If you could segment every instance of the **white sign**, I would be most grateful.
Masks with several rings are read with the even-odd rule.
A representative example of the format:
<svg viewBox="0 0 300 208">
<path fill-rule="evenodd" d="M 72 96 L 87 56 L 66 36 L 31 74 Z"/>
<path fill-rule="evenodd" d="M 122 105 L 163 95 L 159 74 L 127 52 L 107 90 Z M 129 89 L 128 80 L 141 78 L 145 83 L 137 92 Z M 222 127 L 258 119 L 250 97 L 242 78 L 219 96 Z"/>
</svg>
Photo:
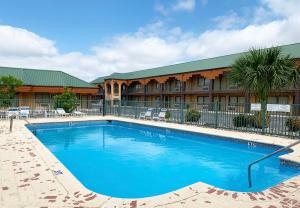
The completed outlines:
<svg viewBox="0 0 300 208">
<path fill-rule="evenodd" d="M 261 109 L 261 104 L 259 103 L 252 103 L 251 106 L 251 110 L 254 111 L 260 111 Z"/>
<path fill-rule="evenodd" d="M 267 104 L 267 111 L 274 112 L 290 112 L 290 105 L 274 104 Z"/>
<path fill-rule="evenodd" d="M 276 104 L 267 104 L 267 111 L 272 112 L 290 112 L 290 105 Z M 261 111 L 261 104 L 259 103 L 254 103 L 252 104 L 251 105 L 251 110 L 254 111 Z"/>
</svg>

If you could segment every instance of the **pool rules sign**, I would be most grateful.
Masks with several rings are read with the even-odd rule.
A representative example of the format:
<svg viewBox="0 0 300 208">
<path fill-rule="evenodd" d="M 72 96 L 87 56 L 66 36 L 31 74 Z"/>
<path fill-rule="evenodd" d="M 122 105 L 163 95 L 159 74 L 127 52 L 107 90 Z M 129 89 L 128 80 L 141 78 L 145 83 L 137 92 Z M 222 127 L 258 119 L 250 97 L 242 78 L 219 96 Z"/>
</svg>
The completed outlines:
<svg viewBox="0 0 300 208">
<path fill-rule="evenodd" d="M 280 104 L 267 104 L 267 111 L 272 112 L 290 112 L 290 105 Z M 251 104 L 251 110 L 254 111 L 260 111 L 261 109 L 261 104 L 259 103 L 255 103 Z"/>
</svg>

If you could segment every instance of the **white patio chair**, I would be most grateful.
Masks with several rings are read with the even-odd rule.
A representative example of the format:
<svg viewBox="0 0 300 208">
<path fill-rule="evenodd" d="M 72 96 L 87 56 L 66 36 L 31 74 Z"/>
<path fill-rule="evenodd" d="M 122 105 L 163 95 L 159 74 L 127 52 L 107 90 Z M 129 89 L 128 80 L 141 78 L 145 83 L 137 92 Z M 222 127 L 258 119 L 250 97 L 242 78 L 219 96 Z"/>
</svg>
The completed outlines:
<svg viewBox="0 0 300 208">
<path fill-rule="evenodd" d="M 82 116 L 87 115 L 87 114 L 77 110 L 72 113 L 72 114 L 76 116 Z"/>
<path fill-rule="evenodd" d="M 10 107 L 6 112 L 6 118 L 11 118 L 9 117 L 15 116 L 17 119 L 19 116 L 19 109 L 16 107 Z"/>
<path fill-rule="evenodd" d="M 30 107 L 26 106 L 22 106 L 20 107 L 19 108 L 19 118 L 24 118 L 28 119 L 29 117 L 30 111 Z"/>
<path fill-rule="evenodd" d="M 57 107 L 56 112 L 59 116 L 69 116 L 70 114 L 71 113 L 66 113 L 64 109 L 62 108 L 58 108 Z"/>
<path fill-rule="evenodd" d="M 141 112 L 139 118 L 142 119 L 151 119 L 152 117 L 152 113 L 153 109 L 152 108 L 148 108 L 146 112 Z"/>
<path fill-rule="evenodd" d="M 155 120 L 166 120 L 166 117 L 165 119 L 167 110 L 168 109 L 162 108 L 159 113 L 154 113 L 152 119 Z"/>
</svg>

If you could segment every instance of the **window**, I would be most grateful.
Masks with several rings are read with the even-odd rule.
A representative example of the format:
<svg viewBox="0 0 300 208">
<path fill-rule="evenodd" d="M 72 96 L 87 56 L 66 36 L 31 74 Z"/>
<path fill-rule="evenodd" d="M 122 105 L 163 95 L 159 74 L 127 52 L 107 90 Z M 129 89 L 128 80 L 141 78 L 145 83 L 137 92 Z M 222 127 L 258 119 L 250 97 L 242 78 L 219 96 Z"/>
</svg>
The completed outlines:
<svg viewBox="0 0 300 208">
<path fill-rule="evenodd" d="M 205 96 L 198 96 L 197 99 L 197 103 L 200 104 L 208 104 L 209 102 L 209 97 Z"/>
<path fill-rule="evenodd" d="M 180 89 L 181 83 L 179 80 L 176 80 L 175 83 L 175 88 Z"/>
<path fill-rule="evenodd" d="M 49 104 L 50 102 L 50 94 L 46 93 L 39 93 L 35 95 L 36 99 L 36 103 L 41 104 Z"/>
<path fill-rule="evenodd" d="M 271 104 L 288 104 L 288 97 L 286 96 L 277 96 L 279 97 L 275 96 L 272 96 L 268 97 L 268 103 Z"/>
<path fill-rule="evenodd" d="M 118 84 L 114 84 L 113 86 L 114 90 L 114 94 L 118 94 L 119 92 L 119 85 Z"/>
<path fill-rule="evenodd" d="M 156 83 L 155 86 L 157 90 L 160 89 L 160 84 L 158 83 Z"/>
<path fill-rule="evenodd" d="M 140 84 L 136 84 L 135 87 L 136 91 L 137 90 L 141 89 L 141 85 Z"/>
<path fill-rule="evenodd" d="M 207 88 L 208 90 L 209 84 L 209 80 L 205 78 L 199 77 L 198 78 L 198 87 Z"/>
<path fill-rule="evenodd" d="M 245 101 L 244 97 L 230 96 L 229 99 L 229 104 L 234 105 L 240 104 L 244 104 Z"/>
<path fill-rule="evenodd" d="M 175 98 L 175 102 L 176 104 L 180 104 L 181 102 L 181 97 L 180 96 L 176 96 Z"/>
</svg>

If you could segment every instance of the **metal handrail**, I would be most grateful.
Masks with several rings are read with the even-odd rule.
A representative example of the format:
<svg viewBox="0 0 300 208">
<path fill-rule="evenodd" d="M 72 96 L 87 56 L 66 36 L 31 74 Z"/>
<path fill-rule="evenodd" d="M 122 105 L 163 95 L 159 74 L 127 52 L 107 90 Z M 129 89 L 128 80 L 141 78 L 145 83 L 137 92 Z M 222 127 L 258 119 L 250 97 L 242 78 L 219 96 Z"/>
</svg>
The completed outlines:
<svg viewBox="0 0 300 208">
<path fill-rule="evenodd" d="M 32 131 L 34 135 L 35 135 L 37 128 L 30 122 L 26 119 L 24 119 L 25 122 L 31 126 L 33 130 Z"/>
<path fill-rule="evenodd" d="M 297 141 L 287 146 L 281 148 L 261 158 L 257 160 L 256 160 L 248 165 L 248 178 L 249 188 L 253 187 L 252 186 L 251 175 L 251 169 L 252 165 L 253 165 L 272 156 L 287 149 L 300 143 L 300 140 Z"/>
</svg>

